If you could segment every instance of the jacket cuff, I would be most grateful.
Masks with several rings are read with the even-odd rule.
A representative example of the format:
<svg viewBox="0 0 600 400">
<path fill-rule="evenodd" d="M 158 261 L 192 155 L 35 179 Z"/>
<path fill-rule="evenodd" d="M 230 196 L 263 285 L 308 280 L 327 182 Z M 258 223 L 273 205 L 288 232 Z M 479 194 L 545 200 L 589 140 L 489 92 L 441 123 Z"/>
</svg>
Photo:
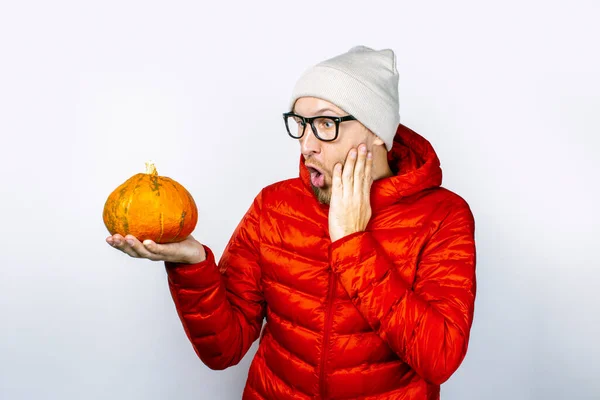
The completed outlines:
<svg viewBox="0 0 600 400">
<path fill-rule="evenodd" d="M 393 265 L 370 232 L 361 232 L 346 236 L 330 245 L 330 255 L 329 259 L 332 270 L 337 276 L 355 305 L 361 301 L 360 297 L 370 296 L 377 291 L 375 287 L 379 288 L 381 283 L 390 273 L 393 269 Z M 394 284 L 405 289 L 409 289 L 408 285 L 400 279 L 394 279 Z M 374 322 L 373 318 L 368 317 L 369 321 Z"/>
<path fill-rule="evenodd" d="M 215 281 L 219 280 L 221 275 L 218 270 L 214 255 L 210 248 L 204 245 L 203 245 L 206 255 L 206 260 L 193 264 L 169 262 L 164 262 L 166 271 L 168 275 L 169 281 L 173 284 L 187 287 L 191 286 L 196 287 L 207 287 L 212 285 Z"/>
<path fill-rule="evenodd" d="M 365 231 L 361 231 L 346 236 L 330 244 L 329 249 L 329 259 L 332 270 L 336 273 L 344 272 L 347 268 L 358 264 L 374 255 L 375 249 L 369 243 L 370 234 Z"/>
</svg>

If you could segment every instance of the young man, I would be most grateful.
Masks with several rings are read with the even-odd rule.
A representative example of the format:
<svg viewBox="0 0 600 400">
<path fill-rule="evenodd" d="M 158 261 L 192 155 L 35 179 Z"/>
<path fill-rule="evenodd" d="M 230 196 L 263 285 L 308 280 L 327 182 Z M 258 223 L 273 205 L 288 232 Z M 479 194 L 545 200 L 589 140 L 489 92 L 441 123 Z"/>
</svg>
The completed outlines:
<svg viewBox="0 0 600 400">
<path fill-rule="evenodd" d="M 243 399 L 439 399 L 440 386 L 457 370 L 467 351 L 476 293 L 474 221 L 468 204 L 458 195 L 441 187 L 442 174 L 437 156 L 429 141 L 399 123 L 398 76 L 394 52 L 359 46 L 310 68 L 297 82 L 284 121 L 288 134 L 299 141 L 301 152 L 299 177 L 272 184 L 260 192 L 234 232 L 218 263 L 210 249 L 191 237 L 180 243 L 163 245 L 116 235 L 106 241 L 131 256 L 165 261 L 169 286 L 184 328 L 200 359 L 212 369 L 223 369 L 238 363 L 260 335 L 260 344 L 251 365 Z"/>
</svg>

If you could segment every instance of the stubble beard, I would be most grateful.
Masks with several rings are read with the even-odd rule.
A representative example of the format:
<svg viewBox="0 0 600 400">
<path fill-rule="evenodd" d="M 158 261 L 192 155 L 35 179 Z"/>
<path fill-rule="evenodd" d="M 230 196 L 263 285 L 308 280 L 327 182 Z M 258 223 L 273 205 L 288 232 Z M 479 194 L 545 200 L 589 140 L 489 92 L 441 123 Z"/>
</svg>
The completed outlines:
<svg viewBox="0 0 600 400">
<path fill-rule="evenodd" d="M 331 192 L 328 187 L 324 187 L 324 188 L 317 187 L 311 184 L 311 186 L 316 197 L 318 201 L 322 204 L 324 204 L 329 205 L 331 200 Z"/>
</svg>

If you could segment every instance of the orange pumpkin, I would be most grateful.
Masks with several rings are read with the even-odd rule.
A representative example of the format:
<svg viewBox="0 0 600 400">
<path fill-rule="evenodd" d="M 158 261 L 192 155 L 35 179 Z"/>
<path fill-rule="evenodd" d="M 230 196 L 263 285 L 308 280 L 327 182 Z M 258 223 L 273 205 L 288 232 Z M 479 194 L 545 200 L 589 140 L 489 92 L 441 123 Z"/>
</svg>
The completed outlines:
<svg viewBox="0 0 600 400">
<path fill-rule="evenodd" d="M 194 199 L 182 185 L 170 178 L 158 175 L 156 168 L 152 162 L 146 162 L 146 173 L 141 173 L 134 175 L 114 190 L 109 196 L 104 206 L 103 217 L 104 223 L 111 235 L 118 233 L 124 236 L 130 234 L 141 241 L 150 239 L 158 243 L 168 243 L 181 241 L 191 234 L 197 223 L 198 213 Z"/>
</svg>

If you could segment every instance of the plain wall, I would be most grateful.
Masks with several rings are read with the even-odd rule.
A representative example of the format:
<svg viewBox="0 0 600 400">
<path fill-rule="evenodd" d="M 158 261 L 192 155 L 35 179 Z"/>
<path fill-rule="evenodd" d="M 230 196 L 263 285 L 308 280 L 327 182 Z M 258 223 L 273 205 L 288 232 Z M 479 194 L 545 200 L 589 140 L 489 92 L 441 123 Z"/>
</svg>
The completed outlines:
<svg viewBox="0 0 600 400">
<path fill-rule="evenodd" d="M 305 68 L 359 44 L 395 50 L 399 59 L 401 122 L 431 141 L 441 160 L 445 187 L 461 195 L 471 205 L 476 221 L 478 293 L 469 351 L 461 367 L 442 388 L 442 399 L 600 399 L 599 366 L 600 309 L 596 287 L 600 277 L 600 200 L 598 156 L 600 152 L 599 3 L 592 1 L 316 2 L 158 2 L 154 1 L 50 2 L 5 2 L 0 5 L 0 170 L 2 174 L 0 250 L 0 399 L 240 399 L 255 344 L 239 366 L 217 372 L 204 367 L 186 338 L 169 293 L 163 264 L 130 258 L 108 246 L 101 214 L 106 197 L 122 182 L 144 169 L 145 160 L 155 160 L 159 174 L 178 180 L 192 193 L 199 207 L 199 221 L 194 236 L 212 248 L 219 257 L 236 225 L 262 186 L 298 175 L 299 145 L 286 135 L 281 117 L 296 79 Z"/>
</svg>

